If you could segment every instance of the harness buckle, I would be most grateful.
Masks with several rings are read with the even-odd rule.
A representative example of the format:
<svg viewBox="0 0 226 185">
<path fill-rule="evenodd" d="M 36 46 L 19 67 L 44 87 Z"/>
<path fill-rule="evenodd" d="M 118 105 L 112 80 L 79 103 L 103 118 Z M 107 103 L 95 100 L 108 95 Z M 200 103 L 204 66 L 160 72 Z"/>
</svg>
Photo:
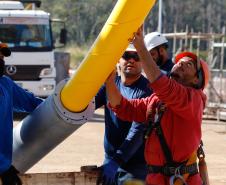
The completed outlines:
<svg viewBox="0 0 226 185">
<path fill-rule="evenodd" d="M 175 174 L 173 175 L 177 176 L 180 176 L 181 175 L 180 172 L 180 168 L 181 166 L 177 167 L 175 170 Z"/>
<path fill-rule="evenodd" d="M 185 180 L 181 174 L 180 171 L 181 166 L 177 167 L 176 169 L 174 168 L 175 169 L 174 173 L 175 174 L 171 176 L 170 179 L 170 185 L 174 185 L 174 182 L 177 180 L 175 179 L 180 179 L 182 181 L 183 185 L 187 185 L 186 181 Z"/>
<path fill-rule="evenodd" d="M 170 174 L 174 174 L 176 169 L 175 167 L 168 167 L 169 172 Z"/>
</svg>

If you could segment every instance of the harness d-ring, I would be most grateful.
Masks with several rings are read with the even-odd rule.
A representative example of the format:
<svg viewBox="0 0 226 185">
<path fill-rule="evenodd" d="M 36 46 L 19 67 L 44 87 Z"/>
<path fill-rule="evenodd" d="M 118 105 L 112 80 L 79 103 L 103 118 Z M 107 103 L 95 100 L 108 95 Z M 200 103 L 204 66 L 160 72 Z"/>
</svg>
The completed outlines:
<svg viewBox="0 0 226 185">
<path fill-rule="evenodd" d="M 182 181 L 183 185 L 187 185 L 187 184 L 183 177 L 180 173 L 180 167 L 179 167 L 175 169 L 175 174 L 174 175 L 170 177 L 170 185 L 174 185 L 174 183 L 176 179 L 180 179 Z"/>
</svg>

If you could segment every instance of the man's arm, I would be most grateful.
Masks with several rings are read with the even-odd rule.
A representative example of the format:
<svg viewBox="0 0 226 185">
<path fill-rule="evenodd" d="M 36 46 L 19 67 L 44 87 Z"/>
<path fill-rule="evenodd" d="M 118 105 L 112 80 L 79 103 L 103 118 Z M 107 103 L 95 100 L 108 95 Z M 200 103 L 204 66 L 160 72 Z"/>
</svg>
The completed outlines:
<svg viewBox="0 0 226 185">
<path fill-rule="evenodd" d="M 103 85 L 99 90 L 95 97 L 95 109 L 97 109 L 101 107 L 102 106 L 107 104 L 106 99 L 106 87 Z"/>
<path fill-rule="evenodd" d="M 111 107 L 117 107 L 121 102 L 122 96 L 117 87 L 115 83 L 115 74 L 116 76 L 115 69 L 110 75 L 106 81 L 105 83 L 106 85 L 106 90 L 108 98 L 108 100 L 110 103 Z"/>
<path fill-rule="evenodd" d="M 161 72 L 159 68 L 153 59 L 151 55 L 147 49 L 144 42 L 143 31 L 143 27 L 140 27 L 136 33 L 135 32 L 133 43 L 137 51 L 139 56 L 142 63 L 142 66 L 146 75 L 148 79 L 151 83 L 155 81 L 160 76 Z"/>
<path fill-rule="evenodd" d="M 13 100 L 13 107 L 15 111 L 17 111 L 22 112 L 20 111 L 27 112 L 32 112 L 39 104 L 43 102 L 43 99 L 39 98 L 34 96 L 34 94 L 30 92 L 25 90 L 12 81 L 11 82 L 12 86 Z"/>
<path fill-rule="evenodd" d="M 145 126 L 146 125 L 142 124 L 136 122 L 133 122 L 131 127 L 129 131 L 125 140 L 116 152 L 115 156 L 114 157 L 116 161 L 118 161 L 123 164 L 125 162 L 126 162 L 133 157 L 133 156 L 142 145 L 144 142 L 144 136 Z"/>
</svg>

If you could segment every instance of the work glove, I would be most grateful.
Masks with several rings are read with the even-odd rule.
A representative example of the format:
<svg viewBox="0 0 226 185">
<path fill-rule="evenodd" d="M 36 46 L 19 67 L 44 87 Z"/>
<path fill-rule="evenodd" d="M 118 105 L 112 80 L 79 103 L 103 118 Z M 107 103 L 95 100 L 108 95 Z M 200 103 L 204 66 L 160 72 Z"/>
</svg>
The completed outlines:
<svg viewBox="0 0 226 185">
<path fill-rule="evenodd" d="M 4 172 L 0 174 L 1 179 L 2 181 L 2 185 L 22 185 L 22 181 L 21 180 L 18 176 L 17 174 L 20 172 L 13 166 L 10 166 L 10 168 Z"/>
<path fill-rule="evenodd" d="M 109 160 L 109 162 L 105 163 L 102 167 L 101 165 L 102 171 L 101 179 L 99 179 L 97 184 L 108 185 L 114 185 L 115 183 L 115 178 L 117 171 L 119 167 L 119 165 L 113 160 Z"/>
</svg>

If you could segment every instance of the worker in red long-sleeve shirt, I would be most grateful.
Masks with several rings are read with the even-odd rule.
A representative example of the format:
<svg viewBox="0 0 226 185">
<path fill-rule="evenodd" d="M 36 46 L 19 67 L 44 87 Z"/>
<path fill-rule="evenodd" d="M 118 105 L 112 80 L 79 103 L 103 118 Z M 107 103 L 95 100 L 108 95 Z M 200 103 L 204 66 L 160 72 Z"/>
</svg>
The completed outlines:
<svg viewBox="0 0 226 185">
<path fill-rule="evenodd" d="M 182 181 L 186 181 L 187 185 L 200 185 L 202 182 L 198 171 L 196 162 L 188 165 L 187 162 L 193 152 L 197 150 L 201 140 L 201 129 L 202 115 L 205 105 L 206 97 L 203 91 L 208 82 L 209 74 L 208 66 L 204 61 L 199 59 L 196 55 L 190 52 L 184 52 L 177 55 L 175 59 L 175 64 L 170 73 L 170 78 L 164 75 L 153 60 L 144 43 L 142 29 L 141 27 L 135 35 L 133 42 L 141 59 L 144 70 L 154 92 L 154 94 L 146 98 L 129 100 L 121 96 L 114 83 L 114 74 L 111 75 L 106 82 L 106 86 L 110 108 L 122 119 L 128 121 L 145 122 L 148 124 L 147 137 L 145 149 L 145 158 L 149 168 L 149 173 L 146 179 L 147 185 L 163 185 L 172 184 L 174 179 L 178 178 Z M 188 178 L 182 178 L 185 173 L 189 174 Z"/>
</svg>

